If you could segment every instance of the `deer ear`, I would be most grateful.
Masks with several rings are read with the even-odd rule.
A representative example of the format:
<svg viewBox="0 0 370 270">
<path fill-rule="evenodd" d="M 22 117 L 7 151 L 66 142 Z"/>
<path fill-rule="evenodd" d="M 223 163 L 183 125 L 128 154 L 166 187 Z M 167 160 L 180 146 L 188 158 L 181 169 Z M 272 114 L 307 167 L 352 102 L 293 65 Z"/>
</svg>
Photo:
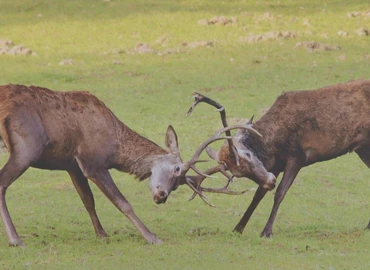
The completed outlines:
<svg viewBox="0 0 370 270">
<path fill-rule="evenodd" d="M 253 122 L 254 116 L 253 114 L 251 118 L 247 123 L 247 125 L 253 125 Z"/>
<path fill-rule="evenodd" d="M 167 147 L 172 153 L 179 154 L 178 143 L 177 135 L 172 125 L 169 125 L 166 134 L 165 143 Z"/>
<path fill-rule="evenodd" d="M 218 158 L 217 151 L 210 147 L 206 147 L 206 149 L 205 149 L 209 157 L 214 160 L 218 162 Z"/>
</svg>

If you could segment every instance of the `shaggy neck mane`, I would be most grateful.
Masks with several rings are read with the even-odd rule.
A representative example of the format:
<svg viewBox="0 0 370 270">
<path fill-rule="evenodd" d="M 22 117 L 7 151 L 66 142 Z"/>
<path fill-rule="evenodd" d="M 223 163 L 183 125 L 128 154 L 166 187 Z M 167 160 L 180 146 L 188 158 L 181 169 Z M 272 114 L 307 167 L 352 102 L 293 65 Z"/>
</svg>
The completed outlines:
<svg viewBox="0 0 370 270">
<path fill-rule="evenodd" d="M 159 146 L 155 143 L 132 130 L 128 127 L 122 123 L 121 127 L 117 135 L 119 143 L 118 150 L 118 159 L 117 164 L 115 168 L 121 171 L 126 172 L 133 175 L 141 181 L 147 178 L 151 175 L 151 170 L 156 161 L 157 161 L 163 156 L 169 154 L 166 150 Z M 129 144 L 126 142 L 128 141 L 132 142 Z"/>
<path fill-rule="evenodd" d="M 248 132 L 242 137 L 241 142 L 242 144 L 250 149 L 259 160 L 263 163 L 265 167 L 268 165 L 269 158 L 269 154 L 261 137 L 256 134 L 252 132 Z"/>
<path fill-rule="evenodd" d="M 160 155 L 152 155 L 150 156 L 146 156 L 136 160 L 129 169 L 128 173 L 133 174 L 134 174 L 136 178 L 140 181 L 144 180 L 149 177 L 150 177 L 151 173 L 151 170 L 154 165 L 156 161 L 160 160 L 162 156 Z"/>
</svg>

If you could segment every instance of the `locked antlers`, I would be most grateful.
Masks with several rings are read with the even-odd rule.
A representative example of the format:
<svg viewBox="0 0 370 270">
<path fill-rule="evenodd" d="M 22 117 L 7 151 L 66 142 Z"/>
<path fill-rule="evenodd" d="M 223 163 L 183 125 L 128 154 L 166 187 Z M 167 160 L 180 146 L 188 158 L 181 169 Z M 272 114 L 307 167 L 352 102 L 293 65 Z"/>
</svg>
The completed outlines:
<svg viewBox="0 0 370 270">
<path fill-rule="evenodd" d="M 191 159 L 185 163 L 186 165 L 186 170 L 192 169 L 199 175 L 195 176 L 185 176 L 185 182 L 180 184 L 186 184 L 195 192 L 190 199 L 191 201 L 197 193 L 209 206 L 215 206 L 208 202 L 206 197 L 203 195 L 202 191 L 208 192 L 229 194 L 230 195 L 235 195 L 242 194 L 247 191 L 238 192 L 229 190 L 227 188 L 233 177 L 226 172 L 226 168 L 224 164 L 219 164 L 216 166 L 209 169 L 204 172 L 201 171 L 195 167 L 195 163 L 200 162 L 204 162 L 204 160 L 197 160 L 205 148 L 210 144 L 216 141 L 220 140 L 231 139 L 231 136 L 220 136 L 224 133 L 229 132 L 234 129 L 252 129 L 251 127 L 244 125 L 235 125 L 221 129 L 201 144 Z M 211 175 L 216 173 L 220 172 L 227 177 L 228 181 L 227 185 L 223 188 L 220 189 L 206 188 L 201 187 L 201 184 L 206 177 L 212 177 Z"/>
<path fill-rule="evenodd" d="M 233 144 L 231 133 L 230 131 L 234 129 L 247 129 L 261 136 L 261 134 L 250 126 L 248 125 L 241 125 L 227 126 L 226 113 L 223 106 L 207 97 L 195 92 L 194 97 L 195 101 L 187 112 L 187 116 L 191 114 L 197 104 L 204 102 L 214 106 L 220 112 L 222 121 L 224 128 L 220 130 L 200 145 L 193 157 L 189 162 L 189 167 L 199 174 L 196 176 L 186 176 L 186 184 L 195 192 L 189 200 L 192 200 L 198 194 L 208 205 L 213 206 L 215 205 L 209 203 L 202 192 L 222 193 L 232 195 L 237 195 L 245 193 L 247 190 L 241 192 L 228 190 L 228 187 L 234 177 L 227 173 L 227 169 L 225 164 L 220 164 L 207 170 L 204 172 L 199 171 L 195 166 L 195 162 L 200 162 L 198 159 L 203 150 L 211 143 L 218 140 L 226 139 L 228 142 L 230 153 L 235 160 L 236 164 L 239 165 L 239 158 L 237 150 Z M 228 180 L 227 184 L 222 188 L 217 189 L 201 187 L 201 184 L 206 177 L 209 177 L 218 172 L 222 173 Z M 224 132 L 227 136 L 221 136 Z"/>
</svg>

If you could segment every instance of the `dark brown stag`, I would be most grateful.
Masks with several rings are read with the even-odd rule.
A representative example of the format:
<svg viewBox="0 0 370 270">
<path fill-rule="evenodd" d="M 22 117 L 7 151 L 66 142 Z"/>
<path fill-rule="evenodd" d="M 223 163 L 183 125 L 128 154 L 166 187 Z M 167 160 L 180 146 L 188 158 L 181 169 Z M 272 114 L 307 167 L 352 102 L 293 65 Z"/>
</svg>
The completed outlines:
<svg viewBox="0 0 370 270">
<path fill-rule="evenodd" d="M 264 136 L 261 137 L 246 130 L 239 130 L 232 140 L 228 140 L 217 152 L 208 147 L 207 153 L 237 177 L 248 177 L 259 185 L 252 201 L 244 215 L 233 230 L 242 233 L 252 214 L 267 192 L 274 187 L 275 178 L 283 171 L 283 177 L 277 188 L 274 199 L 274 204 L 270 216 L 261 236 L 271 237 L 273 225 L 280 204 L 301 168 L 305 167 L 318 162 L 332 159 L 350 152 L 356 152 L 365 164 L 370 168 L 370 121 L 368 120 L 370 112 L 370 80 L 357 80 L 341 84 L 324 87 L 318 90 L 298 91 L 288 92 L 281 95 L 261 119 L 253 123 L 247 123 Z M 225 113 L 222 106 L 216 102 L 196 92 L 194 104 L 188 113 L 200 102 L 208 103 L 220 110 L 223 123 L 227 126 Z M 366 228 L 370 230 L 370 221 Z"/>
<path fill-rule="evenodd" d="M 113 168 L 134 175 L 141 180 L 149 178 L 150 186 L 154 201 L 159 204 L 165 202 L 171 191 L 175 190 L 179 185 L 187 184 L 204 199 L 201 190 L 196 189 L 200 181 L 206 177 L 194 167 L 202 150 L 213 141 L 223 139 L 221 133 L 234 127 L 228 128 L 218 133 L 202 144 L 190 161 L 182 162 L 178 146 L 177 136 L 172 126 L 168 127 L 166 135 L 166 145 L 169 151 L 162 148 L 153 142 L 139 135 L 124 124 L 107 108 L 103 102 L 88 92 L 58 92 L 35 86 L 8 85 L 0 87 L 0 137 L 4 142 L 10 154 L 8 161 L 0 171 L 0 213 L 11 246 L 24 246 L 23 242 L 19 237 L 9 214 L 5 198 L 7 188 L 23 173 L 30 167 L 53 170 L 63 170 L 67 171 L 89 214 L 97 236 L 103 237 L 107 236 L 99 220 L 95 210 L 94 198 L 87 179 L 91 180 L 108 198 L 135 226 L 149 243 L 157 243 L 161 242 L 137 217 L 129 203 L 117 188 L 108 170 Z M 201 174 L 196 176 L 185 176 L 190 167 Z M 206 172 L 210 174 L 217 172 L 211 169 Z"/>
</svg>

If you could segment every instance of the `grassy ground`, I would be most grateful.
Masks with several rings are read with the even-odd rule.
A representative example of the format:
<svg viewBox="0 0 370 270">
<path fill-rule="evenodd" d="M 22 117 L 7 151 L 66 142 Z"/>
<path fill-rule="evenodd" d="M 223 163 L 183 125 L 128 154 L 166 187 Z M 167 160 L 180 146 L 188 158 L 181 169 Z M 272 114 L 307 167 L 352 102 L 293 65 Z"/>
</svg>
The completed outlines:
<svg viewBox="0 0 370 270">
<path fill-rule="evenodd" d="M 369 79 L 370 51 L 370 36 L 357 36 L 355 31 L 362 27 L 369 27 L 370 16 L 347 16 L 352 12 L 364 12 L 370 7 L 363 1 L 204 1 L 89 1 L 5 0 L 0 3 L 0 39 L 11 39 L 16 45 L 23 44 L 38 55 L 0 55 L 1 84 L 12 83 L 33 84 L 57 90 L 89 90 L 105 102 L 119 118 L 136 131 L 162 145 L 167 124 L 173 124 L 178 134 L 183 158 L 188 159 L 199 144 L 220 126 L 219 116 L 207 106 L 199 106 L 192 116 L 186 118 L 185 114 L 192 101 L 191 95 L 195 90 L 207 94 L 225 105 L 229 118 L 248 118 L 254 113 L 258 119 L 282 91 L 314 88 L 358 78 Z M 114 179 L 144 223 L 165 242 L 160 246 L 148 246 L 135 229 L 98 190 L 94 188 L 98 212 L 104 227 L 111 236 L 108 242 L 96 238 L 86 212 L 66 173 L 30 169 L 10 187 L 7 196 L 10 211 L 19 233 L 26 243 L 27 249 L 8 248 L 5 231 L 0 231 L 0 268 L 5 269 L 158 269 L 162 268 L 177 269 L 305 269 L 367 269 L 370 264 L 369 247 L 370 233 L 363 230 L 369 220 L 369 171 L 354 154 L 306 168 L 298 176 L 282 205 L 275 224 L 273 239 L 258 238 L 272 207 L 273 191 L 268 195 L 255 212 L 243 235 L 237 235 L 231 232 L 253 197 L 252 191 L 237 197 L 209 194 L 209 198 L 218 208 L 210 208 L 198 198 L 191 202 L 186 202 L 192 191 L 183 186 L 173 193 L 166 204 L 157 206 L 152 201 L 147 181 L 139 183 L 128 175 L 113 171 Z M 273 39 L 252 43 L 244 42 L 247 36 L 282 30 L 296 33 L 297 37 L 289 39 Z M 340 50 L 309 51 L 304 48 L 295 48 L 297 42 L 314 41 L 332 46 L 339 46 Z M 223 25 L 202 25 L 197 21 L 222 15 L 227 18 L 236 17 L 236 23 Z M 254 184 L 244 178 L 233 183 L 234 189 L 255 188 Z M 139 54 L 133 49 L 144 42 L 153 52 Z M 6 163 L 7 155 L 2 154 L 0 164 Z M 59 63 L 69 59 L 72 65 Z M 339 31 L 347 32 L 347 36 L 338 35 Z"/>
</svg>

